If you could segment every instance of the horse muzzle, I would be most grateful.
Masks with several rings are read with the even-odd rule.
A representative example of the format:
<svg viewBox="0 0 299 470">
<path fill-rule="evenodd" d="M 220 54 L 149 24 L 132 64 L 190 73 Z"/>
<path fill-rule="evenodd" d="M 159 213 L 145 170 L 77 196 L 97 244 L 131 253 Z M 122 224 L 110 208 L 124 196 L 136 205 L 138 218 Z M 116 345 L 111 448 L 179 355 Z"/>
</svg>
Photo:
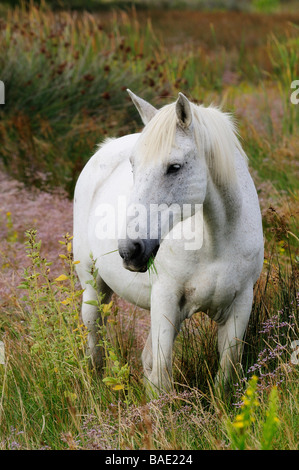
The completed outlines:
<svg viewBox="0 0 299 470">
<path fill-rule="evenodd" d="M 123 264 L 126 269 L 130 271 L 137 272 L 146 272 L 148 268 L 149 261 L 151 257 L 155 257 L 159 248 L 160 244 L 159 240 L 152 240 L 138 239 L 134 240 L 130 239 L 126 239 L 124 240 L 119 240 L 118 245 L 119 253 L 123 260 Z"/>
</svg>

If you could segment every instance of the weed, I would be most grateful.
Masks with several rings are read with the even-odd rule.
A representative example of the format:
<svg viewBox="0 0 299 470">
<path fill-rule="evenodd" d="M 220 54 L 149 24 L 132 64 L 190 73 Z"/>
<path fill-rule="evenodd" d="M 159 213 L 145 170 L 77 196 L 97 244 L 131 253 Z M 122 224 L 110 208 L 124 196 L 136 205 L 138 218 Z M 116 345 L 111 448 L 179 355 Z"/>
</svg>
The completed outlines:
<svg viewBox="0 0 299 470">
<path fill-rule="evenodd" d="M 232 449 L 237 450 L 246 450 L 249 441 L 252 440 L 252 428 L 261 425 L 260 435 L 261 433 L 260 443 L 254 445 L 262 450 L 271 450 L 272 446 L 272 442 L 278 427 L 279 421 L 277 416 L 278 412 L 278 396 L 276 386 L 271 390 L 267 407 L 264 407 L 262 414 L 257 418 L 257 410 L 261 406 L 257 396 L 257 388 L 258 378 L 254 375 L 248 384 L 248 386 L 242 401 L 241 411 L 235 417 L 233 422 L 227 421 L 227 428 Z M 266 414 L 266 420 L 262 422 L 263 418 Z M 260 422 L 256 423 L 258 419 Z"/>
</svg>

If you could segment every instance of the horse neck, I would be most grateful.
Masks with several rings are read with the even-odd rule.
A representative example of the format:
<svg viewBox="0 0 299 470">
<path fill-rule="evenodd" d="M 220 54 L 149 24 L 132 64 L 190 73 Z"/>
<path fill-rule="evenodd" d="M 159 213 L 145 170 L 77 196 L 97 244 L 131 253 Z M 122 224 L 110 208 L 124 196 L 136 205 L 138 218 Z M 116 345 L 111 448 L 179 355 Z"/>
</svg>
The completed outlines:
<svg viewBox="0 0 299 470">
<path fill-rule="evenodd" d="M 218 184 L 209 176 L 206 195 L 203 207 L 204 226 L 205 232 L 204 237 L 208 245 L 215 251 L 220 251 L 234 238 L 234 234 L 237 228 L 241 210 L 241 195 L 239 186 L 237 182 L 229 186 L 224 187 Z"/>
</svg>

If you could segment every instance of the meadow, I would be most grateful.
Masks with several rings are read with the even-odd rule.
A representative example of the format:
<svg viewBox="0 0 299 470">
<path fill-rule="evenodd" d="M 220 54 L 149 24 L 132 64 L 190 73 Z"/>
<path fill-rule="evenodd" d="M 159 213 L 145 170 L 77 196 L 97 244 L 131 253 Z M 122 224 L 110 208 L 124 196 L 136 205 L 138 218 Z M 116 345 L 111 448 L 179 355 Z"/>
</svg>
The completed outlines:
<svg viewBox="0 0 299 470">
<path fill-rule="evenodd" d="M 117 9 L 91 12 L 54 10 L 42 3 L 40 7 L 8 7 L 0 10 L 0 78 L 5 84 L 6 105 L 0 105 L 0 267 L 0 341 L 4 342 L 5 360 L 0 365 L 0 449 L 187 449 L 259 449 L 294 450 L 298 448 L 298 229 L 297 225 L 298 203 L 299 104 L 291 102 L 291 83 L 299 78 L 299 14 L 292 12 L 165 10 Z M 179 90 L 195 102 L 208 105 L 212 102 L 233 113 L 237 120 L 242 144 L 249 157 L 249 167 L 258 191 L 263 219 L 265 242 L 264 270 L 256 286 L 252 315 L 244 343 L 242 370 L 228 397 L 221 397 L 213 386 L 213 377 L 217 368 L 216 325 L 199 313 L 186 323 L 177 340 L 175 350 L 175 390 L 171 393 L 146 401 L 140 357 L 149 325 L 149 313 L 115 298 L 107 307 L 97 300 L 107 326 L 102 328 L 102 344 L 105 350 L 106 361 L 102 378 L 93 371 L 85 354 L 86 330 L 80 318 L 81 291 L 75 272 L 76 261 L 72 256 L 72 201 L 74 186 L 82 168 L 103 138 L 123 135 L 141 130 L 141 122 L 126 92 L 127 87 L 158 107 L 175 100 Z"/>
</svg>

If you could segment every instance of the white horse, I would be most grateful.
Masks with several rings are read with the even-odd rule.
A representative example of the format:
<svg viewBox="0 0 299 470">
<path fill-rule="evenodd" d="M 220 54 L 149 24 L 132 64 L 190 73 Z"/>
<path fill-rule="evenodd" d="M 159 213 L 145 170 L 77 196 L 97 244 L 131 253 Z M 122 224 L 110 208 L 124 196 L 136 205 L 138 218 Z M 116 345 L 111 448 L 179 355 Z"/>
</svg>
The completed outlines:
<svg viewBox="0 0 299 470">
<path fill-rule="evenodd" d="M 257 194 L 247 166 L 247 158 L 236 135 L 236 129 L 230 116 L 213 107 L 196 106 L 180 93 L 176 102 L 157 110 L 152 105 L 128 91 L 145 125 L 143 132 L 106 141 L 89 161 L 83 170 L 76 185 L 74 201 L 74 259 L 81 261 L 76 267 L 81 284 L 84 289 L 82 311 L 83 322 L 89 330 L 88 339 L 89 352 L 95 365 L 102 367 L 102 354 L 98 342 L 98 331 L 99 312 L 96 306 L 84 302 L 97 299 L 97 294 L 87 281 L 90 280 L 91 252 L 98 268 L 98 290 L 105 295 L 105 302 L 109 302 L 112 292 L 151 312 L 151 328 L 142 355 L 142 359 L 146 381 L 154 389 L 170 390 L 172 386 L 172 353 L 174 340 L 183 321 L 199 311 L 204 312 L 218 324 L 218 345 L 220 356 L 220 367 L 215 382 L 225 385 L 240 362 L 243 338 L 252 309 L 253 287 L 260 275 L 263 263 L 263 237 L 261 216 Z M 188 246 L 192 230 L 190 221 L 200 235 L 195 244 Z M 179 226 L 184 228 L 182 236 L 168 236 Z M 120 220 L 126 232 L 116 233 Z M 196 216 L 201 213 L 201 223 L 196 224 Z M 145 272 L 154 259 L 154 269 Z M 127 215 L 124 199 L 131 209 Z M 149 216 L 151 208 L 155 217 Z M 169 206 L 175 208 L 170 214 Z M 189 207 L 187 214 L 183 207 Z M 131 236 L 135 229 L 137 236 Z"/>
</svg>

